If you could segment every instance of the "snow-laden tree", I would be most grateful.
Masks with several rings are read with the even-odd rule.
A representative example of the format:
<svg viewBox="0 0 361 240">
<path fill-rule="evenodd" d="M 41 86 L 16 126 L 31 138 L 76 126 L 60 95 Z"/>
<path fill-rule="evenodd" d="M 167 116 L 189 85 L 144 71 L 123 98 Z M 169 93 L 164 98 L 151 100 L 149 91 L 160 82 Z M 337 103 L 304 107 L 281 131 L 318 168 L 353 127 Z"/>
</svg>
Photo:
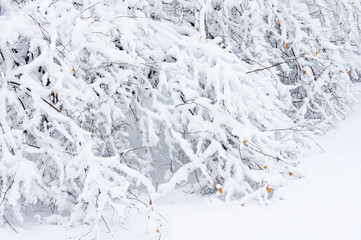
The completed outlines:
<svg viewBox="0 0 361 240">
<path fill-rule="evenodd" d="M 0 22 L 0 70 L 2 74 L 0 84 L 0 214 L 13 216 L 21 223 L 25 212 L 45 210 L 53 214 L 46 219 L 52 222 L 63 221 L 63 216 L 70 217 L 70 223 L 100 221 L 110 209 L 122 220 L 128 208 L 135 207 L 157 216 L 151 205 L 175 187 L 192 193 L 213 194 L 227 200 L 235 200 L 242 204 L 252 200 L 266 200 L 288 179 L 297 177 L 297 157 L 301 150 L 313 146 L 312 135 L 317 131 L 325 131 L 343 117 L 352 101 L 352 80 L 357 81 L 361 73 L 360 52 L 360 3 L 350 0 L 280 1 L 230 1 L 110 0 L 12 1 L 2 0 Z"/>
<path fill-rule="evenodd" d="M 360 73 L 360 63 L 359 59 L 360 49 L 360 3 L 356 1 L 336 1 L 332 0 L 298 1 L 269 0 L 261 1 L 222 1 L 201 0 L 197 1 L 166 1 L 169 3 L 162 5 L 163 13 L 161 17 L 173 22 L 188 24 L 197 28 L 202 37 L 210 39 L 221 37 L 223 46 L 232 46 L 232 51 L 243 61 L 253 66 L 249 72 L 262 74 L 266 77 L 289 86 L 296 109 L 292 114 L 292 118 L 298 120 L 298 125 L 323 129 L 327 124 L 334 125 L 334 120 L 343 116 L 345 102 L 349 97 L 346 87 L 350 79 L 358 81 Z M 253 70 L 266 68 L 275 65 L 275 67 L 267 69 L 262 73 Z M 287 63 L 277 65 L 283 62 Z"/>
</svg>

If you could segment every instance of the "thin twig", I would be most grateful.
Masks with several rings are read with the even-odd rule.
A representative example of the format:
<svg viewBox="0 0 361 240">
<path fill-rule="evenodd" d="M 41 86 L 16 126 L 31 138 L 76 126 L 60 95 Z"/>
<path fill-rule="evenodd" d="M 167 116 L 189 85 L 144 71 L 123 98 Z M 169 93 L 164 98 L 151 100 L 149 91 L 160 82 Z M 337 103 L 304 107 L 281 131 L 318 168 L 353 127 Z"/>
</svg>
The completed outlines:
<svg viewBox="0 0 361 240">
<path fill-rule="evenodd" d="M 46 100 L 42 98 L 42 100 L 52 107 L 54 109 L 60 113 L 61 111 L 58 109 L 53 105 Z"/>
<path fill-rule="evenodd" d="M 209 112 L 209 109 L 203 105 L 195 102 L 193 101 L 190 102 L 182 103 L 175 106 L 176 107 L 178 107 L 184 105 L 194 104 L 202 107 L 208 110 Z"/>
<path fill-rule="evenodd" d="M 255 72 L 266 70 L 280 65 L 286 63 L 290 63 L 288 62 L 294 61 L 300 58 L 302 58 L 306 55 L 305 54 L 301 54 L 300 56 L 286 60 L 287 61 L 277 63 L 273 65 L 266 67 L 258 69 L 252 70 L 245 73 L 248 74 Z"/>
<path fill-rule="evenodd" d="M 55 205 L 57 200 L 55 199 L 51 210 L 52 212 L 53 215 L 55 211 Z"/>
<path fill-rule="evenodd" d="M 131 105 L 129 105 L 129 107 L 131 111 L 134 116 L 136 121 L 140 121 L 139 120 L 136 115 L 136 114 Z"/>
<path fill-rule="evenodd" d="M 139 199 L 136 195 L 129 190 L 127 191 L 133 196 L 135 197 L 133 198 L 129 198 L 127 199 L 135 200 L 143 204 L 147 207 L 148 207 L 148 204 L 147 204 Z"/>
<path fill-rule="evenodd" d="M 98 209 L 98 200 L 99 196 L 101 193 L 100 189 L 98 187 L 98 193 L 96 199 L 96 206 Z"/>
<path fill-rule="evenodd" d="M 112 133 L 117 130 L 119 130 L 117 129 L 124 125 L 129 125 L 127 126 L 131 127 L 130 124 L 124 121 L 122 121 L 122 123 L 114 127 L 115 126 L 111 126 L 114 128 L 111 130 L 111 134 Z"/>
<path fill-rule="evenodd" d="M 133 16 L 115 16 L 115 18 L 150 18 L 148 17 L 134 16 Z"/>
<path fill-rule="evenodd" d="M 20 98 L 18 98 L 18 99 L 21 104 L 24 111 L 26 112 L 26 110 L 24 105 Z M 15 86 L 14 87 L 15 89 Z"/>
<path fill-rule="evenodd" d="M 102 214 L 101 217 L 107 228 L 110 233 L 111 231 L 108 225 L 103 216 Z"/>
<path fill-rule="evenodd" d="M 141 67 L 141 66 L 129 63 L 123 62 L 105 62 L 102 64 L 116 64 L 122 66 L 128 66 L 137 67 Z M 139 64 L 153 69 L 160 70 L 166 70 L 157 66 L 151 65 L 155 63 L 141 63 Z M 162 63 L 164 63 L 163 61 Z"/>
<path fill-rule="evenodd" d="M 240 143 L 238 146 L 238 150 L 241 161 L 243 161 L 242 155 L 241 152 Z"/>
<path fill-rule="evenodd" d="M 91 33 L 97 34 L 101 34 L 106 36 L 109 37 L 113 38 L 113 36 L 102 32 L 93 32 Z"/>
<path fill-rule="evenodd" d="M 142 146 L 140 147 L 132 148 L 127 150 L 123 152 L 118 153 L 122 156 L 127 153 L 131 151 L 132 151 L 145 148 L 151 148 L 149 147 Z"/>
<path fill-rule="evenodd" d="M 37 24 L 45 39 L 50 43 L 51 43 L 51 40 L 47 37 L 45 33 L 49 33 L 33 16 L 29 14 L 28 16 L 34 20 Z M 55 41 L 58 43 L 62 46 L 64 50 L 68 51 L 68 53 L 72 53 L 66 48 L 67 47 L 63 45 L 63 43 L 58 40 Z M 65 54 L 56 47 L 56 49 L 59 53 L 63 55 L 63 57 L 69 60 L 71 60 L 65 56 Z"/>
<path fill-rule="evenodd" d="M 17 233 L 18 233 L 16 229 L 11 225 L 7 218 L 3 215 L 3 217 L 7 224 Z"/>
<path fill-rule="evenodd" d="M 283 129 L 281 128 L 279 129 L 275 129 L 265 130 L 268 131 L 293 131 L 297 132 L 295 131 L 301 131 L 299 132 L 304 131 L 311 131 L 309 130 L 304 129 L 290 128 L 283 128 Z"/>
<path fill-rule="evenodd" d="M 39 28 L 45 39 L 46 40 L 50 43 L 51 43 L 50 39 L 46 36 L 45 32 L 48 33 L 48 31 L 36 20 L 33 16 L 29 14 L 28 16 L 34 20 L 37 24 Z"/>
<path fill-rule="evenodd" d="M 195 177 L 199 185 L 204 192 L 205 194 L 209 194 L 211 192 L 207 192 L 201 184 L 200 184 L 196 171 L 194 171 L 195 175 Z"/>
<path fill-rule="evenodd" d="M 189 132 L 183 132 L 181 133 L 185 135 L 188 134 L 192 134 L 205 133 L 205 132 L 207 133 L 214 134 L 214 133 L 209 131 L 203 130 L 205 131 L 201 131 Z"/>
<path fill-rule="evenodd" d="M 261 151 L 257 149 L 252 147 L 245 142 L 244 145 L 252 150 L 257 152 L 263 155 L 271 158 L 276 160 L 277 161 L 281 161 L 292 166 L 297 167 L 296 165 L 288 162 L 278 157 L 275 157 L 269 154 L 262 152 Z"/>
<path fill-rule="evenodd" d="M 13 84 L 17 86 L 21 86 L 21 84 L 13 81 L 8 81 L 8 83 Z M 26 86 L 26 91 L 27 89 L 30 93 L 31 91 L 31 89 L 27 87 Z"/>
<path fill-rule="evenodd" d="M 15 176 L 14 177 L 11 183 L 6 190 L 3 197 L 1 202 L 0 203 L 0 207 L 2 205 L 5 199 L 7 193 L 10 189 L 12 186 L 13 185 Z"/>
<path fill-rule="evenodd" d="M 56 0 L 52 2 L 51 2 L 48 7 L 49 8 L 54 4 L 60 0 Z"/>
<path fill-rule="evenodd" d="M 26 145 L 37 149 L 40 149 L 40 147 L 27 143 L 25 143 Z"/>
<path fill-rule="evenodd" d="M 157 167 L 157 169 L 158 169 L 165 166 L 171 166 L 171 163 L 167 163 L 163 164 Z"/>
<path fill-rule="evenodd" d="M 267 67 L 257 61 L 250 59 L 242 59 L 240 60 L 244 61 L 248 63 L 249 62 L 253 62 L 261 66 L 262 67 Z M 275 81 L 276 85 L 276 87 L 278 87 L 278 83 L 276 78 L 275 76 L 271 70 L 267 69 L 270 73 Z"/>
<path fill-rule="evenodd" d="M 98 2 L 92 5 L 87 8 L 84 9 L 79 13 L 82 14 L 87 10 L 103 2 Z"/>
<path fill-rule="evenodd" d="M 223 105 L 226 110 L 233 119 L 235 119 L 235 118 L 229 110 L 225 103 L 224 99 L 223 101 Z"/>
<path fill-rule="evenodd" d="M 54 175 L 54 177 L 48 182 L 44 184 L 49 184 L 50 183 L 55 179 L 57 175 L 58 169 L 57 169 Z"/>
<path fill-rule="evenodd" d="M 215 188 L 216 186 L 217 188 L 216 184 L 217 186 L 217 181 L 216 180 L 211 174 L 208 169 L 205 169 L 205 170 L 211 178 L 213 180 Z"/>
</svg>

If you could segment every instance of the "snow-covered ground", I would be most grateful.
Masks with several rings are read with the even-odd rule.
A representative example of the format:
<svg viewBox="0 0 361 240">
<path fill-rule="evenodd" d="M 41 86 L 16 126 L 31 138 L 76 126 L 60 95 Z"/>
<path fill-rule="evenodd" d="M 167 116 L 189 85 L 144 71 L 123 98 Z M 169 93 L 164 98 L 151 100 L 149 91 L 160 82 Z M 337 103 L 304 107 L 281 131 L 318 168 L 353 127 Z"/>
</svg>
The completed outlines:
<svg viewBox="0 0 361 240">
<path fill-rule="evenodd" d="M 163 239 L 289 239 L 355 239 L 361 239 L 361 157 L 360 153 L 361 143 L 361 107 L 338 129 L 328 134 L 321 139 L 321 144 L 324 149 L 324 153 L 314 155 L 304 160 L 303 168 L 306 175 L 303 179 L 291 183 L 284 191 L 285 200 L 274 202 L 267 206 L 248 206 L 238 210 L 228 209 L 220 203 L 212 203 L 204 201 L 190 202 L 181 206 L 169 205 L 162 208 L 170 223 L 168 235 Z"/>
<path fill-rule="evenodd" d="M 170 205 L 162 206 L 163 213 L 169 222 L 169 227 L 164 239 L 239 239 L 275 239 L 279 240 L 294 239 L 341 239 L 356 240 L 361 239 L 361 156 L 360 152 L 361 146 L 361 105 L 359 105 L 351 116 L 337 129 L 327 134 L 319 140 L 325 152 L 308 157 L 303 162 L 304 178 L 290 183 L 283 193 L 285 200 L 274 202 L 267 206 L 245 206 L 238 210 L 227 208 L 221 202 L 190 201 L 182 205 Z"/>
<path fill-rule="evenodd" d="M 267 206 L 229 206 L 218 200 L 180 195 L 173 199 L 173 203 L 165 199 L 156 206 L 167 221 L 160 230 L 160 238 L 156 229 L 146 225 L 143 216 L 130 217 L 131 224 L 125 225 L 127 229 L 118 226 L 110 226 L 111 234 L 104 231 L 96 239 L 111 239 L 140 240 L 149 239 L 180 240 L 205 239 L 210 240 L 223 239 L 227 240 L 252 239 L 309 239 L 328 239 L 326 240 L 337 239 L 357 240 L 361 239 L 361 155 L 359 151 L 361 147 L 361 103 L 355 109 L 354 113 L 336 129 L 319 139 L 325 152 L 313 155 L 303 160 L 303 169 L 305 177 L 296 181 L 290 181 L 287 187 L 283 189 L 284 200 L 271 201 Z M 27 224 L 22 228 L 16 226 L 17 234 L 7 225 L 0 229 L 0 240 L 32 240 L 95 239 L 96 235 L 89 233 L 87 225 L 70 229 L 60 226 Z"/>
</svg>

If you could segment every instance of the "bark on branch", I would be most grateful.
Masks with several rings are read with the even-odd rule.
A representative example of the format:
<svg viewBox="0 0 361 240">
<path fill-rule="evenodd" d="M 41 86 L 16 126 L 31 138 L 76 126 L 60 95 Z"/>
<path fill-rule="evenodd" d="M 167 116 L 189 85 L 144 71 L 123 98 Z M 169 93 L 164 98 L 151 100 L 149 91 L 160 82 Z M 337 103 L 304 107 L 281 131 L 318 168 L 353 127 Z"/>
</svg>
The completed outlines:
<svg viewBox="0 0 361 240">
<path fill-rule="evenodd" d="M 300 56 L 292 58 L 282 62 L 277 63 L 273 65 L 262 68 L 257 69 L 246 72 L 246 74 L 248 74 L 256 72 L 265 70 L 278 66 L 282 64 L 288 63 L 296 60 L 300 58 L 302 58 L 306 55 L 304 53 L 300 55 Z"/>
</svg>

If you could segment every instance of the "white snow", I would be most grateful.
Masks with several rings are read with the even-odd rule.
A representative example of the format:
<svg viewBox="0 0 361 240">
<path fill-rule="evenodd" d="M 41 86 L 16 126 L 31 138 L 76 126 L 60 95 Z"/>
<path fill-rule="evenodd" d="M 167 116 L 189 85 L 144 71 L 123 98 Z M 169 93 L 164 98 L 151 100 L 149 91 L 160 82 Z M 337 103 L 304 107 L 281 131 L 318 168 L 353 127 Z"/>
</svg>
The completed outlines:
<svg viewBox="0 0 361 240">
<path fill-rule="evenodd" d="M 203 239 L 212 240 L 267 239 L 318 240 L 322 239 L 333 240 L 343 239 L 352 240 L 361 239 L 361 156 L 359 152 L 361 144 L 361 104 L 357 104 L 353 114 L 336 129 L 319 138 L 320 143 L 324 151 L 303 159 L 302 167 L 305 177 L 294 181 L 289 181 L 287 186 L 277 193 L 285 199 L 281 200 L 272 200 L 265 206 L 255 205 L 236 206 L 213 198 L 203 198 L 174 191 L 170 199 L 163 199 L 153 205 L 156 210 L 161 213 L 165 220 L 163 225 L 160 229 L 160 238 L 155 226 L 145 216 L 134 214 L 130 216 L 128 221 L 122 226 L 110 225 L 110 234 L 104 223 L 99 223 L 98 235 L 89 232 L 89 227 L 85 225 L 71 228 L 27 222 L 23 227 L 14 226 L 19 233 L 15 233 L 8 225 L 0 229 L 0 240 L 25 240 L 102 239 L 113 239 L 138 240 L 152 239 L 175 240 L 198 240 Z"/>
<path fill-rule="evenodd" d="M 0 179 L 0 239 L 168 239 L 348 239 L 359 238 L 360 161 L 357 153 L 361 103 L 350 118 L 335 130 L 320 138 L 314 135 L 332 130 L 347 117 L 356 99 L 355 82 L 361 82 L 361 20 L 361 2 L 352 0 L 262 0 L 258 1 L 236 0 L 129 0 L 125 1 L 75 0 L 0 0 Z M 325 151 L 316 154 L 318 141 Z"/>
<path fill-rule="evenodd" d="M 279 240 L 288 239 L 316 239 L 345 239 L 352 240 L 361 239 L 361 158 L 359 151 L 361 144 L 361 106 L 358 106 L 354 114 L 346 121 L 341 124 L 340 128 L 325 135 L 320 140 L 324 153 L 311 156 L 303 160 L 303 168 L 305 177 L 297 181 L 290 182 L 282 194 L 286 199 L 271 202 L 266 206 L 249 206 L 229 208 L 219 201 L 208 201 L 200 199 L 186 199 L 172 205 L 161 206 L 162 213 L 170 223 L 163 239 L 206 239 L 210 240 L 223 239 L 235 240 L 240 239 L 275 239 Z"/>
</svg>

